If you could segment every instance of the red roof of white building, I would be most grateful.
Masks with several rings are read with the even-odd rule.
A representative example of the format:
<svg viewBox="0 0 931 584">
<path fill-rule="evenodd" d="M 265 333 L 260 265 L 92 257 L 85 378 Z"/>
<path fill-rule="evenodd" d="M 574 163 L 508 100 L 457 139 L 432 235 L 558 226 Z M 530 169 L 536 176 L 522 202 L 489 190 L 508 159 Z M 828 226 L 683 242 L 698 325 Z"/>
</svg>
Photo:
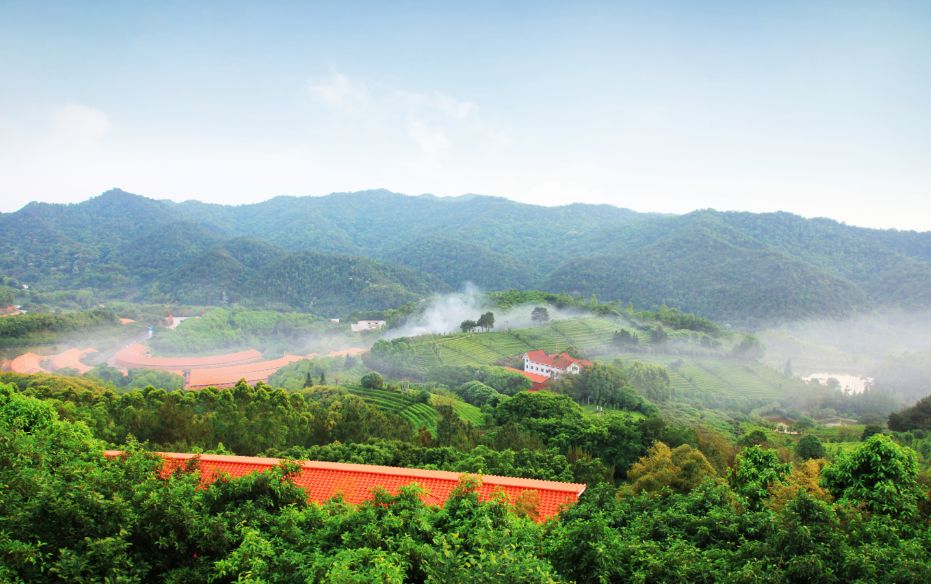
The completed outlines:
<svg viewBox="0 0 931 584">
<path fill-rule="evenodd" d="M 530 380 L 532 384 L 532 388 L 527 391 L 534 392 L 539 391 L 545 388 L 550 378 L 544 375 L 509 367 L 504 368 L 508 370 L 522 375 Z"/>
<path fill-rule="evenodd" d="M 550 355 L 543 350 L 536 350 L 526 353 L 526 358 L 533 362 L 555 368 L 563 370 L 575 363 L 582 367 L 586 367 L 591 366 L 591 362 L 587 360 L 575 358 L 566 352 Z"/>
<path fill-rule="evenodd" d="M 429 505 L 444 505 L 464 473 L 356 464 L 313 461 L 299 462 L 301 471 L 293 479 L 295 484 L 305 490 L 310 501 L 321 503 L 337 496 L 351 504 L 359 504 L 370 499 L 375 489 L 382 489 L 396 495 L 401 487 L 417 483 L 423 491 L 421 499 Z M 487 501 L 502 493 L 512 504 L 524 492 L 536 492 L 538 499 L 536 520 L 542 521 L 555 515 L 565 506 L 576 502 L 587 486 L 580 484 L 479 474 L 482 483 L 478 491 L 479 499 Z M 202 483 L 209 483 L 225 475 L 236 477 L 268 470 L 280 464 L 281 459 L 221 455 L 178 453 L 157 453 L 165 459 L 162 473 L 167 474 L 197 457 Z M 122 455 L 121 451 L 109 450 L 104 453 L 110 459 Z"/>
</svg>

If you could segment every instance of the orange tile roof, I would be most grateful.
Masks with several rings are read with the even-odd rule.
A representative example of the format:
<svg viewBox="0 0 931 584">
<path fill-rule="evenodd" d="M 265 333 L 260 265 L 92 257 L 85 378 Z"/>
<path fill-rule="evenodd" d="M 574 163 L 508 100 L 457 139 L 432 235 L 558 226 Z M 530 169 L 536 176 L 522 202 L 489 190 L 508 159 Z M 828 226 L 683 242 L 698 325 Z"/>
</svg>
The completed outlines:
<svg viewBox="0 0 931 584">
<path fill-rule="evenodd" d="M 549 379 L 547 376 L 513 368 L 509 367 L 504 368 L 515 373 L 518 373 L 528 378 L 531 382 L 536 383 L 546 383 Z"/>
<path fill-rule="evenodd" d="M 118 351 L 114 357 L 114 362 L 117 367 L 171 370 L 181 370 L 202 367 L 222 367 L 248 363 L 261 360 L 262 354 L 254 349 L 233 353 L 203 357 L 154 357 L 150 356 L 147 348 L 142 344 L 134 343 Z"/>
<path fill-rule="evenodd" d="M 42 362 L 44 357 L 35 353 L 30 352 L 18 356 L 11 361 L 10 366 L 11 371 L 22 374 L 44 373 L 49 372 L 42 367 Z"/>
<path fill-rule="evenodd" d="M 222 367 L 191 369 L 187 384 L 188 388 L 222 387 L 235 385 L 239 380 L 244 379 L 248 382 L 253 384 L 259 381 L 267 381 L 269 377 L 287 364 L 304 359 L 304 357 L 295 355 L 287 355 L 278 359 L 228 367 Z"/>
<path fill-rule="evenodd" d="M 587 367 L 591 365 L 591 361 L 576 358 L 565 352 L 558 354 L 549 355 L 543 350 L 534 350 L 526 353 L 526 357 L 531 361 L 541 364 L 560 369 L 566 369 L 570 364 L 577 363 L 582 367 Z"/>
<path fill-rule="evenodd" d="M 82 349 L 76 348 L 72 348 L 51 357 L 50 362 L 51 369 L 54 371 L 67 368 L 76 370 L 83 375 L 93 368 L 80 361 L 87 355 L 97 352 L 97 349 L 91 348 Z"/>
<path fill-rule="evenodd" d="M 379 488 L 395 494 L 404 486 L 416 483 L 423 489 L 422 500 L 429 505 L 444 505 L 464 473 L 357 464 L 311 461 L 298 462 L 302 471 L 294 478 L 295 484 L 307 491 L 309 501 L 321 503 L 339 495 L 349 504 L 359 504 L 371 498 L 374 489 Z M 542 521 L 553 517 L 565 506 L 576 502 L 587 485 L 491 475 L 479 475 L 481 482 L 478 492 L 480 499 L 488 501 L 501 493 L 512 503 L 524 492 L 536 492 L 539 496 L 536 520 Z M 157 453 L 165 459 L 162 473 L 168 473 L 194 458 L 198 458 L 203 483 L 209 483 L 224 475 L 239 477 L 254 472 L 261 472 L 279 465 L 281 459 L 236 456 L 182 453 Z M 119 457 L 123 452 L 112 450 L 105 453 L 108 458 Z"/>
</svg>

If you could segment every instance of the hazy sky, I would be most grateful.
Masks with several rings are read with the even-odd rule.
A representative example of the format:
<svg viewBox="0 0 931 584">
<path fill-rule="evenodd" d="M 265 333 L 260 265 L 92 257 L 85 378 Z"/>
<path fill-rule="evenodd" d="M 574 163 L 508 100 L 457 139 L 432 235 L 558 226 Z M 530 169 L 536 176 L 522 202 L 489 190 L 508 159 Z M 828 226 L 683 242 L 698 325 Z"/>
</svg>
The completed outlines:
<svg viewBox="0 0 931 584">
<path fill-rule="evenodd" d="M 13 211 L 29 201 L 79 201 L 115 186 L 151 197 L 233 203 L 252 202 L 283 194 L 304 195 L 382 187 L 410 194 L 492 194 L 532 203 L 604 202 L 644 211 L 683 212 L 705 207 L 758 211 L 783 209 L 807 216 L 828 216 L 854 224 L 931 230 L 931 2 L 562 2 L 374 2 L 14 2 L 0 0 L 0 211 Z"/>
</svg>

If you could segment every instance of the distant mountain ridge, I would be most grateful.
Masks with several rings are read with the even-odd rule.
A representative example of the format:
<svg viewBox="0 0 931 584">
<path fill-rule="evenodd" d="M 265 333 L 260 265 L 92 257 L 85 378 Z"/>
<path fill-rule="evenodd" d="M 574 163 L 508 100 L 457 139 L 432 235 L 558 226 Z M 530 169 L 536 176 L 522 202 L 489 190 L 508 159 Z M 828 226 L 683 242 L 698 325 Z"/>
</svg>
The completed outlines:
<svg viewBox="0 0 931 584">
<path fill-rule="evenodd" d="M 538 288 L 633 303 L 644 308 L 667 304 L 726 322 L 752 324 L 775 320 L 842 315 L 879 306 L 931 307 L 931 233 L 859 228 L 824 219 L 805 219 L 785 212 L 761 214 L 704 210 L 678 216 L 643 213 L 606 205 L 577 204 L 546 208 L 478 194 L 451 198 L 403 195 L 382 190 L 311 197 L 277 197 L 258 204 L 227 206 L 191 201 L 176 204 L 113 190 L 76 205 L 30 204 L 15 213 L 0 214 L 0 273 L 41 287 L 96 290 L 105 296 L 205 304 L 236 302 L 285 306 L 328 313 L 387 308 L 438 291 L 454 290 L 469 280 L 487 289 Z"/>
</svg>

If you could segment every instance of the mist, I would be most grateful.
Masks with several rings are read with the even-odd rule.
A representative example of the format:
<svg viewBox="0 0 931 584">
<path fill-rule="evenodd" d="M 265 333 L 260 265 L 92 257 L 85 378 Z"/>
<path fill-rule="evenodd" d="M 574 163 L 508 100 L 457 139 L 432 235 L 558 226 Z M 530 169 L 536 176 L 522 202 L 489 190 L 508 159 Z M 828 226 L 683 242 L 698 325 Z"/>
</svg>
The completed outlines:
<svg viewBox="0 0 931 584">
<path fill-rule="evenodd" d="M 782 367 L 788 359 L 792 359 L 796 373 L 815 373 L 827 367 L 848 367 L 851 373 L 867 373 L 878 362 L 888 357 L 900 356 L 904 354 L 931 351 L 931 310 L 909 311 L 894 309 L 860 315 L 845 319 L 827 319 L 791 322 L 761 331 L 758 335 L 766 347 L 764 361 L 774 366 Z"/>
<path fill-rule="evenodd" d="M 562 310 L 547 304 L 527 304 L 504 310 L 497 308 L 490 303 L 483 291 L 473 284 L 467 282 L 462 291 L 434 296 L 420 314 L 410 317 L 408 321 L 399 327 L 387 331 L 381 338 L 387 340 L 433 334 L 446 334 L 460 332 L 460 324 L 466 320 L 477 320 L 481 314 L 491 311 L 495 316 L 494 330 L 507 330 L 511 328 L 526 328 L 535 324 L 531 317 L 534 306 L 544 306 L 547 310 L 551 321 L 562 320 L 578 317 L 584 313 L 574 310 Z"/>
<path fill-rule="evenodd" d="M 882 390 L 892 390 L 908 401 L 912 401 L 931 393 L 931 310 L 909 311 L 891 308 L 840 320 L 831 319 L 791 322 L 762 331 L 758 335 L 765 348 L 763 361 L 780 370 L 786 369 L 796 376 L 806 377 L 814 374 L 827 375 L 839 378 L 844 375 L 875 378 L 874 388 Z"/>
</svg>

